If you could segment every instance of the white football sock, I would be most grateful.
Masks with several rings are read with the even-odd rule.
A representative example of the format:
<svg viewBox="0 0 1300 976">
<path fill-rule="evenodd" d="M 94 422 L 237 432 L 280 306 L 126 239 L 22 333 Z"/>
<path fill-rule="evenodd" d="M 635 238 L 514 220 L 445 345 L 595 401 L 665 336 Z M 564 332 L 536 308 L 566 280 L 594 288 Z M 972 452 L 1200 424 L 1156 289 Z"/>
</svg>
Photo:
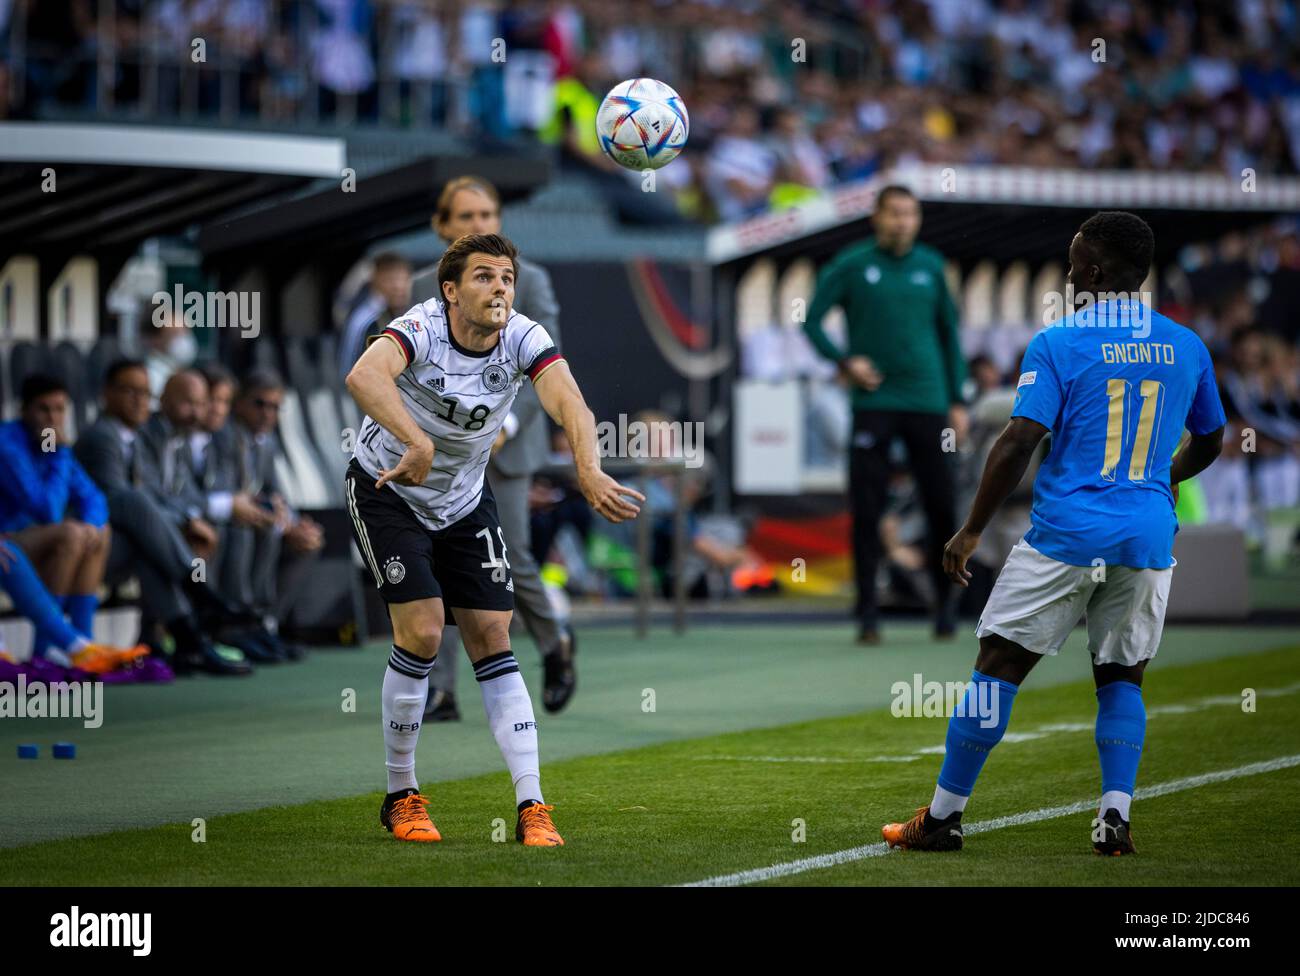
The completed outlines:
<svg viewBox="0 0 1300 976">
<path fill-rule="evenodd" d="M 936 785 L 934 796 L 929 811 L 932 818 L 939 820 L 945 819 L 953 813 L 964 811 L 969 796 L 961 796 Z"/>
<path fill-rule="evenodd" d="M 1130 821 L 1130 810 L 1132 795 L 1119 791 L 1106 791 L 1101 798 L 1098 816 L 1102 817 L 1108 809 L 1115 809 L 1124 821 Z"/>
<path fill-rule="evenodd" d="M 512 652 L 504 651 L 477 662 L 474 666 L 489 724 L 510 772 L 516 793 L 516 805 L 528 800 L 543 800 L 540 784 L 537 729 L 531 700 Z"/>
<path fill-rule="evenodd" d="M 44 655 L 46 660 L 58 665 L 69 668 L 73 667 L 72 656 L 84 650 L 90 643 L 83 637 L 77 635 L 67 648 L 59 648 L 54 645 L 48 646 Z"/>
<path fill-rule="evenodd" d="M 415 773 L 415 751 L 428 690 L 428 675 L 433 665 L 433 660 L 424 660 L 394 645 L 384 676 L 382 690 L 382 714 L 389 793 L 407 789 L 419 789 Z"/>
</svg>

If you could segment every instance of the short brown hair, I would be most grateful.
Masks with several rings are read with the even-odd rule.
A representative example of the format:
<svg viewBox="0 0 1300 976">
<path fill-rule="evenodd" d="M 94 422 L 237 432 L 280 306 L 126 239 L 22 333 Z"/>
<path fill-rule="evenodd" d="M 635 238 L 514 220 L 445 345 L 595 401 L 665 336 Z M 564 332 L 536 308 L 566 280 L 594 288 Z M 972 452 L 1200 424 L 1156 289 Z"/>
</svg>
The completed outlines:
<svg viewBox="0 0 1300 976">
<path fill-rule="evenodd" d="M 401 255 L 394 252 L 383 252 L 373 257 L 373 265 L 375 273 L 395 269 L 410 270 L 412 266 L 410 261 Z"/>
<path fill-rule="evenodd" d="M 480 253 L 495 257 L 510 257 L 516 280 L 518 276 L 518 251 L 511 241 L 502 235 L 490 234 L 488 235 L 464 235 L 453 242 L 440 259 L 437 270 L 438 292 L 439 297 L 443 297 L 443 284 L 448 281 L 459 282 L 471 255 L 475 253 Z"/>
<path fill-rule="evenodd" d="M 443 188 L 436 204 L 435 219 L 438 223 L 444 223 L 451 218 L 451 208 L 455 195 L 462 190 L 471 190 L 481 193 L 490 198 L 499 210 L 501 205 L 498 191 L 489 181 L 476 176 L 462 176 L 450 180 Z"/>
</svg>

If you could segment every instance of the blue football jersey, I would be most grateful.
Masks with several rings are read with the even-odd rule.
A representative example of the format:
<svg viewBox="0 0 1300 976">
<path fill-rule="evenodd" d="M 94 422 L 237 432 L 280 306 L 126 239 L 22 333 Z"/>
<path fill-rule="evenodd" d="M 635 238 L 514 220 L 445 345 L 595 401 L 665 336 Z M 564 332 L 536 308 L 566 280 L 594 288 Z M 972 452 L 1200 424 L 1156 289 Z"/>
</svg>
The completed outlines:
<svg viewBox="0 0 1300 976">
<path fill-rule="evenodd" d="M 1136 301 L 1101 301 L 1054 323 L 1035 336 L 1025 353 L 1012 416 L 1034 420 L 1052 431 L 1051 449 L 1036 478 L 1028 544 L 1047 556 L 1072 565 L 1119 565 L 1138 569 L 1170 567 L 1177 523 L 1169 478 L 1172 458 L 1185 429 L 1197 435 L 1213 432 L 1226 423 L 1208 350 L 1195 333 Z"/>
</svg>

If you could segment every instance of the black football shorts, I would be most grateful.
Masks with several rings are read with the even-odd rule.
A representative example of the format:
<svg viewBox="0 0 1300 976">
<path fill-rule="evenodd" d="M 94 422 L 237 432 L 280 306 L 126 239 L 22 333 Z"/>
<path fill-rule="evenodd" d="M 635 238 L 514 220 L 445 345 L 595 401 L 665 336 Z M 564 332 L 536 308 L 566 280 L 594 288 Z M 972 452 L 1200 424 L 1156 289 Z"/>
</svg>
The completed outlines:
<svg viewBox="0 0 1300 976">
<path fill-rule="evenodd" d="M 428 529 L 388 483 L 378 490 L 374 486 L 375 478 L 367 474 L 353 459 L 346 474 L 345 494 L 356 543 L 385 603 L 394 604 L 441 597 L 447 608 L 513 610 L 513 582 L 493 497 L 485 477 L 482 498 L 474 510 L 443 530 Z"/>
</svg>

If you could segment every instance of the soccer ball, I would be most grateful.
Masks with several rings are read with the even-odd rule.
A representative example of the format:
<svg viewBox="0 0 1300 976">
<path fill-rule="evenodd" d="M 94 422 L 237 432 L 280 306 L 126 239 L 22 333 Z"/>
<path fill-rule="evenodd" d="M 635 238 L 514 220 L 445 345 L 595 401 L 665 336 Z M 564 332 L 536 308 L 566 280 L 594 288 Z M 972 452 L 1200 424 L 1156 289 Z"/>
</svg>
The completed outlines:
<svg viewBox="0 0 1300 976">
<path fill-rule="evenodd" d="M 674 159 L 686 145 L 689 129 L 689 119 L 683 100 L 670 86 L 654 79 L 638 78 L 621 82 L 606 95 L 599 108 L 596 119 L 596 130 L 602 147 L 608 156 L 621 166 L 634 170 L 659 169 Z"/>
</svg>

